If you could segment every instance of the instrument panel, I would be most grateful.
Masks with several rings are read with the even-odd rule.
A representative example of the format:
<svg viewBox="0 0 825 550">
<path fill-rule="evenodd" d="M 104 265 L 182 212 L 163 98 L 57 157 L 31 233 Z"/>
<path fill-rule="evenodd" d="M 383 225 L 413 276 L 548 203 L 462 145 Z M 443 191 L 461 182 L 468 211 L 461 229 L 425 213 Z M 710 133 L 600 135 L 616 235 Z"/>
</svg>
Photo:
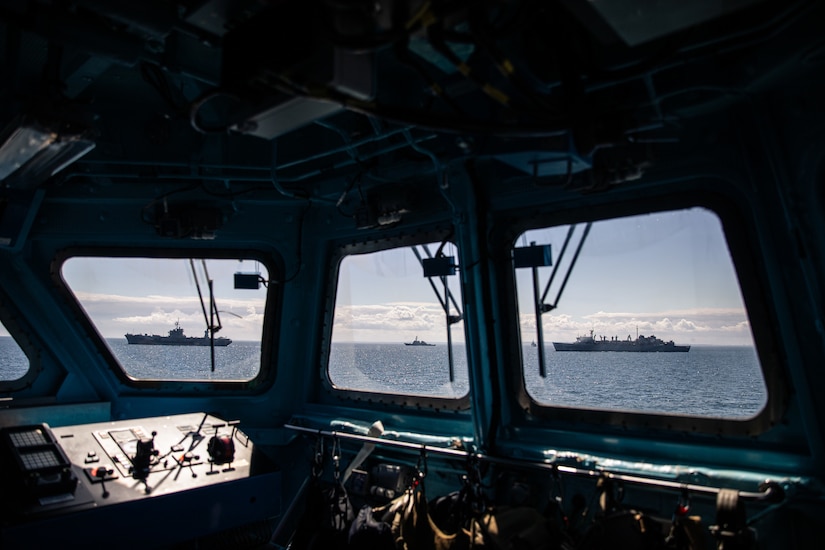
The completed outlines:
<svg viewBox="0 0 825 550">
<path fill-rule="evenodd" d="M 111 543 L 114 539 L 118 547 L 163 547 L 270 520 L 280 514 L 280 476 L 236 422 L 223 420 L 204 412 L 181 415 L 52 428 L 44 424 L 0 428 L 0 483 L 11 490 L 0 503 L 0 544 L 5 548 L 37 547 L 49 544 L 66 545 L 67 537 L 76 536 L 85 542 L 96 539 Z"/>
</svg>

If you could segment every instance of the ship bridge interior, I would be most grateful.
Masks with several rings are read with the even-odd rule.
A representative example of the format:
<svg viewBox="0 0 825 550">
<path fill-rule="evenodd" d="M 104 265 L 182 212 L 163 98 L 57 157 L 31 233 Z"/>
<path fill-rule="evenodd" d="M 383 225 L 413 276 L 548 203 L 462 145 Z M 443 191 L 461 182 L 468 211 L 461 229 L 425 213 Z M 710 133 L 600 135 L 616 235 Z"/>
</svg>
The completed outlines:
<svg viewBox="0 0 825 550">
<path fill-rule="evenodd" d="M 369 548 L 380 524 L 396 538 L 386 548 L 816 548 L 825 501 L 825 108 L 825 4 L 815 0 L 654 1 L 558 0 L 2 0 L 0 10 L 0 477 L 0 548 L 108 545 L 118 548 Z M 443 524 L 447 504 L 461 511 L 459 523 Z"/>
</svg>

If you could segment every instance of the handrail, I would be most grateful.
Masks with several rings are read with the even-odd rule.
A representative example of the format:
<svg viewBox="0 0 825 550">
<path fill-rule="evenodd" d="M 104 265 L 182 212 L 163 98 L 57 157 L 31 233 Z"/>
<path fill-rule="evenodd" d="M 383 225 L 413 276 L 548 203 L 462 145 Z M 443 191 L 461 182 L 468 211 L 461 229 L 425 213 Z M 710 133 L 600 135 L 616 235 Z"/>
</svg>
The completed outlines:
<svg viewBox="0 0 825 550">
<path fill-rule="evenodd" d="M 717 496 L 724 488 L 699 485 L 590 469 L 579 468 L 547 462 L 540 462 L 529 460 L 498 457 L 476 452 L 381 438 L 347 432 L 331 431 L 309 428 L 285 423 L 285 428 L 304 433 L 324 437 L 339 438 L 372 443 L 421 453 L 434 454 L 457 458 L 471 458 L 490 463 L 516 467 L 528 467 L 542 469 L 557 473 L 582 477 L 603 478 L 644 486 L 711 496 Z M 739 498 L 748 501 L 757 501 L 773 503 L 781 502 L 785 497 L 785 492 L 777 482 L 765 481 L 756 492 L 738 491 Z"/>
</svg>

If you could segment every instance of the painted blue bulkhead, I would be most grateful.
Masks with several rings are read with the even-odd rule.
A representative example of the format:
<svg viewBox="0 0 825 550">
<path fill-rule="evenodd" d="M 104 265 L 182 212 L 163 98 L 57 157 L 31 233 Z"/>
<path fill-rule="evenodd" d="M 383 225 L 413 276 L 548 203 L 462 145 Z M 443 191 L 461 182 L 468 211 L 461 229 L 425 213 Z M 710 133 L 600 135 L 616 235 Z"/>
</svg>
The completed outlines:
<svg viewBox="0 0 825 550">
<path fill-rule="evenodd" d="M 392 97 L 403 105 L 420 103 L 409 86 L 411 67 L 388 63 L 393 48 L 375 48 L 373 102 L 324 97 L 342 108 L 311 113 L 298 127 L 264 139 L 250 131 L 211 131 L 235 110 L 233 89 L 228 104 L 199 103 L 229 72 L 209 41 L 184 38 L 161 59 L 143 46 L 173 34 L 111 6 L 103 13 L 128 31 L 129 41 L 110 35 L 95 48 L 82 40 L 84 15 L 95 2 L 80 1 L 73 12 L 77 24 L 51 35 L 17 7 L 2 7 L 0 18 L 5 39 L 7 61 L 23 50 L 34 59 L 7 64 L 15 83 L 4 85 L 3 124 L 30 107 L 24 92 L 33 94 L 53 43 L 64 47 L 63 98 L 94 120 L 96 148 L 43 183 L 2 187 L 0 219 L 11 227 L 9 244 L 0 246 L 0 320 L 27 355 L 32 369 L 18 381 L 0 382 L 0 427 L 47 422 L 52 428 L 203 412 L 238 421 L 258 449 L 281 475 L 276 506 L 261 513 L 275 526 L 285 518 L 307 475 L 316 434 L 339 432 L 344 460 L 354 456 L 362 442 L 345 434 L 365 435 L 375 420 L 386 426 L 383 438 L 450 449 L 469 449 L 501 462 L 503 474 L 540 487 L 551 482 L 548 465 L 752 492 L 771 479 L 785 492 L 780 504 L 749 505 L 763 547 L 812 548 L 825 502 L 825 398 L 825 214 L 825 87 L 821 4 L 758 2 L 752 14 L 706 51 L 700 40 L 660 59 L 633 50 L 633 62 L 615 67 L 582 83 L 584 100 L 571 106 L 587 123 L 539 129 L 500 117 L 487 127 L 488 97 L 477 91 L 464 97 L 472 125 L 439 128 L 438 113 L 407 121 L 408 109 L 367 111 Z M 748 313 L 769 396 L 764 411 L 745 421 L 539 406 L 524 388 L 512 248 L 517 236 L 526 229 L 694 206 L 709 207 L 722 221 Z M 270 276 L 263 332 L 260 376 L 248 382 L 130 381 L 61 278 L 61 262 L 74 255 L 254 258 L 265 264 Z M 333 387 L 327 376 L 339 262 L 346 254 L 428 242 L 449 238 L 458 250 L 470 392 L 459 400 L 345 391 Z M 207 238 L 161 235 L 147 213 L 166 203 L 194 210 L 216 209 L 221 222 Z M 669 515 L 679 492 L 629 482 L 629 493 L 662 515 Z M 452 489 L 454 468 L 448 456 L 429 453 L 429 476 L 435 489 Z M 416 464 L 415 450 L 379 445 L 372 459 Z M 242 102 L 250 113 L 283 99 L 283 85 L 263 100 L 255 87 Z M 697 493 L 694 508 L 713 523 L 714 498 Z M 604 130 L 600 124 L 614 102 L 621 105 L 622 123 Z M 148 64 L 165 72 L 167 98 L 146 76 Z M 87 54 L 88 84 L 69 61 L 76 52 Z M 366 207 L 368 224 L 342 214 L 342 207 Z M 22 3 L 56 18 L 58 7 L 34 0 Z M 461 73 L 444 75 L 444 87 L 459 94 Z M 569 487 L 589 487 L 592 477 L 571 475 Z M 636 69 L 661 86 L 651 97 Z M 639 119 L 658 111 L 663 123 L 651 127 Z M 380 224 L 377 214 L 397 215 L 399 222 Z M 294 97 L 306 99 L 312 91 L 298 86 Z M 10 204 L 21 205 L 22 214 L 12 219 Z M 533 58 L 505 40 L 513 54 Z M 153 2 L 159 13 L 176 3 Z M 236 46 L 224 36 L 224 51 Z M 205 111 L 182 109 L 198 103 Z"/>
</svg>

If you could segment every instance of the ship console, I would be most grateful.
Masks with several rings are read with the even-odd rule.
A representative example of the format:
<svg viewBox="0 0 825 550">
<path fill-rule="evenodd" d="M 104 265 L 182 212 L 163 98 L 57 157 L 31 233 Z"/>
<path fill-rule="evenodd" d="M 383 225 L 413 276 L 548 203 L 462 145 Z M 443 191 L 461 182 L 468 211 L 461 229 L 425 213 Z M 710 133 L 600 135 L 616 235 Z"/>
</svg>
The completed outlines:
<svg viewBox="0 0 825 550">
<path fill-rule="evenodd" d="M 280 473 L 255 451 L 255 446 L 236 421 L 226 421 L 203 413 L 51 428 L 45 423 L 0 428 L 0 482 L 6 490 L 0 509 L 0 546 L 6 548 L 63 547 L 69 542 L 109 541 L 119 548 L 156 548 L 159 540 L 172 545 L 205 537 L 232 537 L 234 532 L 258 525 L 262 532 L 268 532 L 268 525 L 280 512 Z"/>
</svg>

